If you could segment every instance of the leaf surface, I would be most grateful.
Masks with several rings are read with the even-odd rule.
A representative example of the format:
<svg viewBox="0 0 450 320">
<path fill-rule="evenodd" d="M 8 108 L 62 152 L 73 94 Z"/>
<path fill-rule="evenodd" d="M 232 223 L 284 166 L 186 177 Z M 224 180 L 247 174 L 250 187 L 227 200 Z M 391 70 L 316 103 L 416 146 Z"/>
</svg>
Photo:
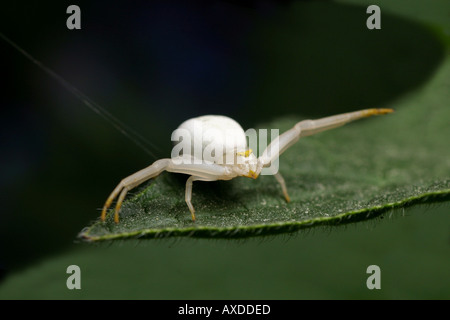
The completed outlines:
<svg viewBox="0 0 450 320">
<path fill-rule="evenodd" d="M 450 137 L 450 109 L 442 98 L 449 98 L 447 89 L 450 85 L 450 63 L 446 62 L 427 86 L 387 107 L 396 109 L 395 114 L 362 120 L 317 135 L 303 138 L 280 157 L 280 171 L 285 179 L 291 199 L 291 203 L 286 203 L 276 180 L 270 176 L 261 176 L 256 180 L 241 177 L 229 181 L 207 182 L 194 182 L 192 203 L 196 209 L 197 222 L 193 223 L 184 200 L 184 184 L 187 176 L 165 173 L 147 184 L 125 202 L 121 211 L 121 222 L 116 225 L 110 215 L 105 223 L 96 221 L 80 233 L 81 238 L 91 241 L 132 238 L 154 238 L 174 236 L 184 236 L 214 238 L 240 238 L 289 232 L 320 225 L 338 225 L 372 218 L 394 209 L 403 208 L 416 204 L 450 200 L 450 149 L 445 137 Z M 282 132 L 293 126 L 300 118 L 291 117 L 276 120 L 267 124 L 262 124 L 260 128 L 277 128 Z"/>
</svg>

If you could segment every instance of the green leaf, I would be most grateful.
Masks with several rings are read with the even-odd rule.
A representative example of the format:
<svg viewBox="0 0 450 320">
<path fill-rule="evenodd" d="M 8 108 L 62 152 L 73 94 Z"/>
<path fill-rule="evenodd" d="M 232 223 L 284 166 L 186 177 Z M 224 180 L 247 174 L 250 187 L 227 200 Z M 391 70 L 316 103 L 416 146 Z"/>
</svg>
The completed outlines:
<svg viewBox="0 0 450 320">
<path fill-rule="evenodd" d="M 121 241 L 119 245 L 74 245 L 27 268 L 13 273 L 0 285 L 0 299 L 144 299 L 169 300 L 224 299 L 267 299 L 448 299 L 450 286 L 448 248 L 450 217 L 448 213 L 449 206 L 440 206 L 424 214 L 424 206 L 408 209 L 406 217 L 386 219 L 377 222 L 375 227 L 370 223 L 359 223 L 357 227 L 348 227 L 342 232 L 311 232 L 307 235 L 296 237 L 272 237 L 270 241 L 252 240 L 232 242 L 212 241 L 185 238 L 179 241 L 138 241 Z M 381 290 L 367 290 L 366 283 L 368 276 L 366 270 L 372 263 L 381 267 Z M 81 290 L 68 290 L 65 283 L 70 275 L 66 273 L 67 267 L 75 264 L 81 268 Z"/>
<path fill-rule="evenodd" d="M 232 242 L 212 241 L 185 238 L 180 241 L 138 241 L 123 241 L 118 245 L 75 245 L 34 265 L 10 275 L 0 286 L 0 299 L 145 299 L 167 300 L 224 299 L 372 299 L 448 299 L 450 286 L 448 248 L 450 218 L 447 206 L 441 206 L 424 214 L 422 205 L 409 210 L 406 217 L 379 220 L 375 229 L 371 223 L 360 223 L 357 227 L 345 228 L 345 232 L 311 232 L 301 237 L 274 237 L 269 241 L 253 240 Z M 368 276 L 366 270 L 372 263 L 381 267 L 381 290 L 367 290 L 366 283 Z M 66 273 L 67 267 L 74 264 L 81 268 L 81 290 L 67 290 L 66 279 L 71 275 Z"/>
<path fill-rule="evenodd" d="M 399 208 L 403 208 L 416 204 L 450 200 L 450 150 L 448 146 L 450 110 L 442 101 L 442 97 L 450 98 L 447 91 L 450 86 L 450 64 L 447 60 L 426 87 L 392 104 L 382 107 L 392 107 L 397 111 L 390 115 L 362 120 L 337 129 L 302 139 L 280 158 L 280 170 L 286 181 L 291 199 L 287 204 L 275 179 L 270 176 L 261 176 L 256 180 L 237 178 L 231 181 L 207 182 L 195 182 L 192 201 L 196 211 L 197 222 L 193 223 L 184 200 L 184 183 L 187 176 L 165 173 L 149 183 L 134 196 L 124 203 L 121 213 L 121 221 L 117 226 L 109 215 L 106 223 L 97 221 L 80 233 L 81 238 L 91 241 L 132 238 L 154 238 L 176 236 L 215 238 L 238 238 L 291 232 L 320 225 L 338 225 L 372 218 Z M 281 133 L 293 126 L 300 118 L 282 118 L 259 127 L 264 128 L 279 128 Z"/>
</svg>

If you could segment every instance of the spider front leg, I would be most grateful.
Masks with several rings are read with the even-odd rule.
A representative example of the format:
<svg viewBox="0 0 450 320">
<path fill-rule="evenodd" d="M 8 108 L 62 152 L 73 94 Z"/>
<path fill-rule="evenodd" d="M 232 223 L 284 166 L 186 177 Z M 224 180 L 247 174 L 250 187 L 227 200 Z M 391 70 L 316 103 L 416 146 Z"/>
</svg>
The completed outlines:
<svg viewBox="0 0 450 320">
<path fill-rule="evenodd" d="M 119 221 L 119 212 L 127 192 L 144 182 L 159 175 L 161 172 L 165 171 L 193 175 L 188 180 L 186 184 L 186 202 L 191 212 L 193 221 L 195 221 L 194 209 L 191 202 L 192 190 L 192 182 L 196 180 L 209 181 L 213 181 L 223 179 L 227 180 L 232 177 L 225 167 L 217 164 L 208 164 L 204 163 L 200 164 L 182 163 L 175 162 L 171 159 L 162 159 L 156 161 L 150 166 L 141 170 L 130 176 L 122 180 L 107 199 L 103 208 L 101 216 L 101 220 L 104 221 L 106 217 L 106 212 L 114 200 L 118 197 L 115 209 L 114 220 L 117 224 Z"/>
<path fill-rule="evenodd" d="M 205 178 L 194 176 L 190 176 L 192 177 L 189 177 L 186 183 L 185 196 L 185 200 L 188 207 L 191 213 L 192 221 L 195 222 L 195 210 L 191 202 L 192 196 L 192 191 L 193 181 L 215 181 L 218 179 L 212 178 Z"/>
<path fill-rule="evenodd" d="M 392 113 L 393 109 L 365 109 L 359 111 L 351 112 L 323 118 L 315 120 L 306 120 L 299 122 L 292 128 L 276 138 L 271 142 L 264 151 L 261 157 L 258 158 L 258 164 L 262 167 L 266 168 L 284 152 L 290 147 L 298 141 L 300 137 L 304 137 L 345 125 L 345 124 L 359 119 L 376 115 L 382 115 Z M 285 182 L 281 175 L 278 172 L 274 174 L 282 189 L 285 197 L 288 202 L 290 201 Z"/>
<path fill-rule="evenodd" d="M 114 220 L 117 224 L 119 221 L 119 217 L 118 213 L 120 210 L 123 201 L 130 187 L 126 187 L 124 181 L 127 179 L 123 179 L 119 184 L 114 190 L 111 194 L 106 201 L 104 206 L 102 210 L 101 219 L 103 221 L 105 221 L 106 217 L 106 213 L 108 209 L 111 205 L 114 200 L 120 192 L 120 195 L 116 204 Z"/>
<path fill-rule="evenodd" d="M 287 202 L 289 203 L 290 201 L 290 197 L 288 193 L 287 188 L 285 181 L 283 177 L 279 171 L 274 171 L 272 168 L 272 174 L 275 178 L 279 184 L 281 188 L 286 201 Z"/>
<path fill-rule="evenodd" d="M 287 202 L 290 202 L 290 197 L 288 193 L 284 178 L 283 179 L 282 175 L 278 172 L 274 174 L 274 176 L 280 185 L 282 189 L 283 194 Z"/>
<path fill-rule="evenodd" d="M 119 223 L 119 212 L 126 195 L 128 191 L 148 180 L 159 175 L 163 171 L 168 169 L 171 164 L 171 159 L 162 159 L 157 161 L 156 161 L 150 166 L 141 170 L 126 178 L 121 181 L 113 191 L 110 195 L 106 201 L 104 206 L 102 210 L 101 219 L 103 221 L 105 221 L 107 211 L 116 197 L 119 196 L 116 204 L 115 211 L 114 219 L 115 223 Z"/>
</svg>

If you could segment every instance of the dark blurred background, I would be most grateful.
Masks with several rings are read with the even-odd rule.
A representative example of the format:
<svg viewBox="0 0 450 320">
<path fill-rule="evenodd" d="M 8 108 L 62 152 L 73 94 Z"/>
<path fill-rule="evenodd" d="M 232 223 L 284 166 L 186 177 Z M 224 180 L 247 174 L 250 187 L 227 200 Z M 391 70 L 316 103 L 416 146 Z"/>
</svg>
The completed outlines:
<svg viewBox="0 0 450 320">
<path fill-rule="evenodd" d="M 329 1 L 232 1 L 117 1 L 38 2 L 22 1 L 3 4 L 1 10 L 0 31 L 148 140 L 153 146 L 154 158 L 137 147 L 60 85 L 3 41 L 0 41 L 2 80 L 1 109 L 1 162 L 0 265 L 3 275 L 74 247 L 77 233 L 97 216 L 105 198 L 120 179 L 150 164 L 155 159 L 168 156 L 171 148 L 170 133 L 185 119 L 204 114 L 222 114 L 231 116 L 247 128 L 260 122 L 291 114 L 313 117 L 383 105 L 419 87 L 429 78 L 443 58 L 443 48 L 426 28 L 405 18 L 383 12 L 383 30 L 367 32 L 365 6 L 346 5 Z M 81 30 L 68 30 L 66 9 L 71 3 L 81 7 Z"/>
</svg>

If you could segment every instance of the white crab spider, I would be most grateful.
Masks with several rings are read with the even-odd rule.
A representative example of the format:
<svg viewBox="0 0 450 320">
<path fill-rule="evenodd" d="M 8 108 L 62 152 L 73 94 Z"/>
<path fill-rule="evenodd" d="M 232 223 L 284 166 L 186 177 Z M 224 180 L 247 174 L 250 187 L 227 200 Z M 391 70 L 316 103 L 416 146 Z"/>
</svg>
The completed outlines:
<svg viewBox="0 0 450 320">
<path fill-rule="evenodd" d="M 224 153 L 234 153 L 235 157 L 240 157 L 240 161 L 229 164 L 209 163 L 203 162 L 199 164 L 193 163 L 181 163 L 169 158 L 157 160 L 151 165 L 127 177 L 120 182 L 107 199 L 102 211 L 101 220 L 105 220 L 107 210 L 118 195 L 118 198 L 115 209 L 114 222 L 119 223 L 119 212 L 123 201 L 128 191 L 148 180 L 159 175 L 164 171 L 179 173 L 190 175 L 186 183 L 185 200 L 192 216 L 192 220 L 195 221 L 195 211 L 191 202 L 193 181 L 205 181 L 228 180 L 241 176 L 256 179 L 264 168 L 269 166 L 274 160 L 302 137 L 312 135 L 330 129 L 338 127 L 355 120 L 366 117 L 391 113 L 393 109 L 366 109 L 358 111 L 346 113 L 314 120 L 306 120 L 299 122 L 291 129 L 285 132 L 273 140 L 264 151 L 262 155 L 258 158 L 247 148 L 244 130 L 236 121 L 224 116 L 205 116 L 191 119 L 186 121 L 178 127 L 188 130 L 194 140 L 198 138 L 194 135 L 196 123 L 200 122 L 216 129 L 216 132 L 223 134 L 225 130 L 234 129 L 237 144 L 223 146 Z M 274 175 L 280 185 L 287 202 L 290 200 L 284 180 L 279 172 Z M 279 152 L 270 152 L 277 149 Z"/>
</svg>

